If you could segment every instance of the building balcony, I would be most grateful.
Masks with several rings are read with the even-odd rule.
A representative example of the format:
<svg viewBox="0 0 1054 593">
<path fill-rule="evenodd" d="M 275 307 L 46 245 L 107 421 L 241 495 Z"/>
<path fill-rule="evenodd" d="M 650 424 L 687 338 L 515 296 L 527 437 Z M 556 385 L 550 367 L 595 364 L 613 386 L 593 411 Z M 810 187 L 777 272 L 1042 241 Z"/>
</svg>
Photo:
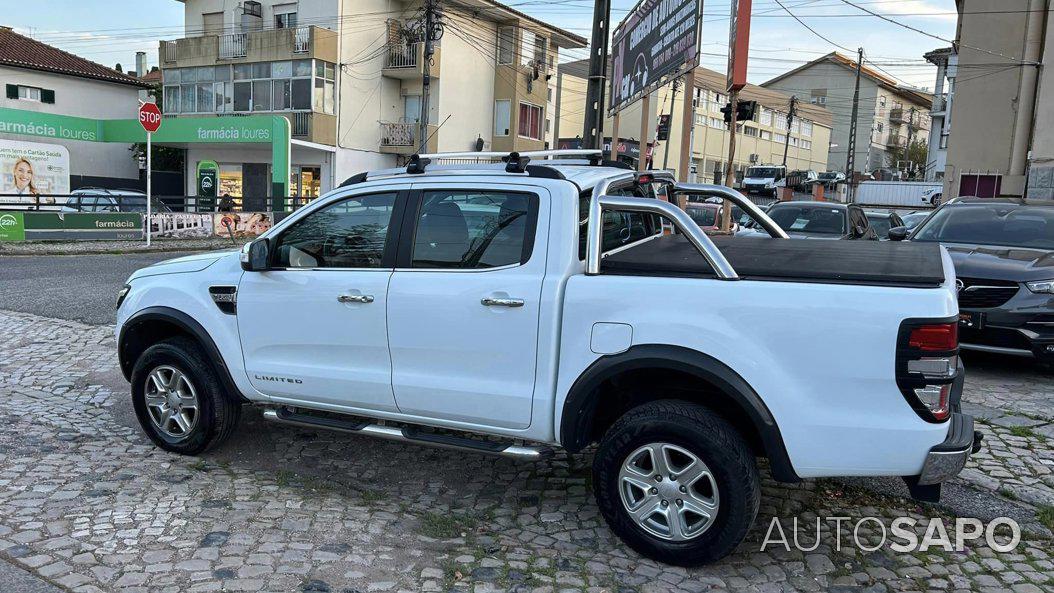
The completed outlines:
<svg viewBox="0 0 1054 593">
<path fill-rule="evenodd" d="M 423 75 L 424 53 L 424 42 L 406 43 L 393 42 L 388 44 L 382 74 L 388 77 L 402 79 L 420 79 Z M 441 50 L 438 45 L 433 45 L 433 57 L 430 69 L 430 76 L 434 78 L 440 78 L 440 54 Z"/>
<path fill-rule="evenodd" d="M 304 58 L 314 58 L 337 63 L 337 32 L 315 26 L 300 26 L 295 27 L 216 35 L 209 35 L 162 41 L 159 50 L 162 68 L 212 65 L 228 62 L 253 62 L 276 61 Z"/>
<path fill-rule="evenodd" d="M 291 136 L 296 139 L 319 144 L 336 145 L 336 115 L 306 111 L 293 111 L 291 112 L 276 112 L 275 115 L 281 115 L 290 120 Z"/>
<path fill-rule="evenodd" d="M 420 124 L 416 122 L 381 122 L 380 152 L 389 154 L 410 155 L 417 153 L 420 143 Z M 429 138 L 425 152 L 438 152 L 438 126 L 428 125 Z"/>
<path fill-rule="evenodd" d="M 903 108 L 894 108 L 890 110 L 889 117 L 889 121 L 896 123 L 905 123 L 906 121 Z"/>
<path fill-rule="evenodd" d="M 889 135 L 886 140 L 885 145 L 888 148 L 904 148 L 906 145 L 906 138 L 899 136 Z"/>
</svg>

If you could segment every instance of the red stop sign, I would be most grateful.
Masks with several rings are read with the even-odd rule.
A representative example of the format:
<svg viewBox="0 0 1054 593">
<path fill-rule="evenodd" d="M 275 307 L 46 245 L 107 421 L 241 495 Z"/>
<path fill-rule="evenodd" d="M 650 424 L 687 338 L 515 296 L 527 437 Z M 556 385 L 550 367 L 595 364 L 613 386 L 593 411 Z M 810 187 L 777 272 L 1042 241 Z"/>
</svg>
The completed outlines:
<svg viewBox="0 0 1054 593">
<path fill-rule="evenodd" d="M 152 133 L 157 131 L 161 125 L 162 117 L 160 110 L 155 103 L 145 102 L 139 107 L 139 122 L 146 131 Z"/>
</svg>

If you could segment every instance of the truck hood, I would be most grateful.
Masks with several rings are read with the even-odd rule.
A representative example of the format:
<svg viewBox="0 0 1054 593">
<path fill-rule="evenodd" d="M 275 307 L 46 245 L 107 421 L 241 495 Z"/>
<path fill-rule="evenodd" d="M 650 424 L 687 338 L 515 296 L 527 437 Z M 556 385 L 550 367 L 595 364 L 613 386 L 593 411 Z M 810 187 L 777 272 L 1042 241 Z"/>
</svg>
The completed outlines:
<svg viewBox="0 0 1054 593">
<path fill-rule="evenodd" d="M 1038 280 L 1054 279 L 1054 251 L 1037 249 L 946 243 L 946 247 L 953 261 L 957 276 L 969 278 L 999 280 L 1019 282 Z"/>
<path fill-rule="evenodd" d="M 144 277 L 168 274 L 197 272 L 205 269 L 223 257 L 228 256 L 237 257 L 237 251 L 225 250 L 190 255 L 161 261 L 136 271 L 130 276 L 129 281 Z"/>
</svg>

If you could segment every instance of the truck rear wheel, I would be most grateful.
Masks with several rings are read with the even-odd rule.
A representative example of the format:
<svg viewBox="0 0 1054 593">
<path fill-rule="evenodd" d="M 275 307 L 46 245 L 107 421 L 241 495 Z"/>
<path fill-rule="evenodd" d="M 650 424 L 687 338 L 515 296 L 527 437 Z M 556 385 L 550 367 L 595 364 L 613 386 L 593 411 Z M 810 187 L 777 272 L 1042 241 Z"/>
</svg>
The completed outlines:
<svg viewBox="0 0 1054 593">
<path fill-rule="evenodd" d="M 727 422 L 703 406 L 679 401 L 656 401 L 632 409 L 615 422 L 602 439 L 595 457 L 593 469 L 595 495 L 599 508 L 612 530 L 630 547 L 645 556 L 661 562 L 683 566 L 695 566 L 715 561 L 731 553 L 746 535 L 758 512 L 760 496 L 760 484 L 753 454 L 741 435 Z"/>
<path fill-rule="evenodd" d="M 199 454 L 219 444 L 228 438 L 240 419 L 241 406 L 226 391 L 217 377 L 213 368 L 194 341 L 184 337 L 175 337 L 158 343 L 145 350 L 134 365 L 131 379 L 132 401 L 136 415 L 145 433 L 156 445 L 168 451 L 188 455 Z"/>
</svg>

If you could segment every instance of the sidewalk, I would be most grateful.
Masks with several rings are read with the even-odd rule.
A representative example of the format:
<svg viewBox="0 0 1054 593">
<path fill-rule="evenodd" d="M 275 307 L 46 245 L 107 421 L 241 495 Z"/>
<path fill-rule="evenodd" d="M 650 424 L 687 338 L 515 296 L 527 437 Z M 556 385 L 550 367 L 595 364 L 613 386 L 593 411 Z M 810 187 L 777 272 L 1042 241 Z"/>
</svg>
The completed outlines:
<svg viewBox="0 0 1054 593">
<path fill-rule="evenodd" d="M 229 238 L 208 237 L 208 238 L 157 239 L 152 241 L 149 247 L 142 241 L 115 240 L 111 241 L 45 241 L 0 243 L 0 256 L 65 255 L 143 253 L 158 252 L 207 251 L 239 248 L 250 240 L 239 238 L 233 241 Z"/>
</svg>

